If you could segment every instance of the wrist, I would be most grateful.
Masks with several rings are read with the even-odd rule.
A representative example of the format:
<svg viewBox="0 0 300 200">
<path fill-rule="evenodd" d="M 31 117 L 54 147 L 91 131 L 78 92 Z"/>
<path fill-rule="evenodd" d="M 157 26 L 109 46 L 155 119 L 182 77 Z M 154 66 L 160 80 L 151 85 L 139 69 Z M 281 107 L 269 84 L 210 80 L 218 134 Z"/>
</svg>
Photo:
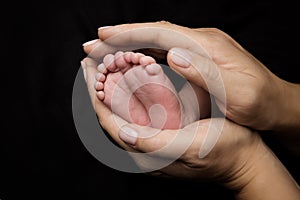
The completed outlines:
<svg viewBox="0 0 300 200">
<path fill-rule="evenodd" d="M 238 193 L 246 188 L 252 181 L 255 177 L 257 173 L 258 169 L 257 168 L 257 161 L 262 162 L 262 158 L 264 157 L 269 153 L 263 142 L 261 138 L 257 133 L 253 132 L 253 137 L 256 137 L 255 138 L 251 144 L 251 145 L 243 147 L 239 152 L 237 158 L 235 158 L 236 161 L 234 166 L 232 168 L 233 170 L 232 175 L 226 183 L 225 186 L 230 189 L 237 192 Z"/>
<path fill-rule="evenodd" d="M 278 82 L 278 91 L 279 89 L 278 98 L 276 98 L 280 101 L 278 103 L 276 116 L 277 118 L 274 123 L 271 130 L 276 131 L 294 132 L 300 130 L 300 106 L 299 102 L 300 96 L 300 84 L 296 84 L 285 81 L 281 79 L 280 79 L 276 82 Z"/>
<path fill-rule="evenodd" d="M 278 159 L 268 147 L 261 140 L 251 149 L 245 149 L 248 153 L 241 154 L 243 157 L 248 156 L 245 158 L 238 159 L 243 162 L 243 167 L 236 173 L 236 177 L 229 185 L 237 194 L 237 199 L 244 199 L 248 200 L 257 199 L 266 199 L 264 200 L 273 199 L 271 200 L 282 199 L 290 200 L 300 198 L 300 191 L 299 187 L 289 173 Z"/>
</svg>

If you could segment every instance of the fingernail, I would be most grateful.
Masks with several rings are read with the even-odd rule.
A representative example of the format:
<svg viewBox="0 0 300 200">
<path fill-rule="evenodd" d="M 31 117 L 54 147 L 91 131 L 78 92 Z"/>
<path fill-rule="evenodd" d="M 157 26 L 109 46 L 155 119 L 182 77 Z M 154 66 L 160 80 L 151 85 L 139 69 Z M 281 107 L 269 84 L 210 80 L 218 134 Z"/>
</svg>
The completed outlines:
<svg viewBox="0 0 300 200">
<path fill-rule="evenodd" d="M 84 79 L 86 80 L 86 66 L 85 62 L 81 61 L 81 66 L 83 70 Z"/>
<path fill-rule="evenodd" d="M 102 26 L 104 27 L 100 27 L 99 26 L 98 31 L 101 30 L 111 27 L 113 26 Z"/>
<path fill-rule="evenodd" d="M 98 41 L 98 39 L 95 39 L 84 43 L 83 46 L 87 46 L 92 44 Z"/>
<path fill-rule="evenodd" d="M 192 57 L 191 56 L 187 51 L 187 50 L 180 48 L 172 48 L 170 51 L 170 58 L 174 64 L 178 65 L 178 66 L 186 68 L 190 66 L 191 64 Z"/>
<path fill-rule="evenodd" d="M 124 141 L 126 143 L 131 145 L 135 145 L 135 144 L 137 140 L 138 135 L 136 131 L 126 126 L 122 128 L 121 129 L 119 135 L 120 139 Z"/>
</svg>

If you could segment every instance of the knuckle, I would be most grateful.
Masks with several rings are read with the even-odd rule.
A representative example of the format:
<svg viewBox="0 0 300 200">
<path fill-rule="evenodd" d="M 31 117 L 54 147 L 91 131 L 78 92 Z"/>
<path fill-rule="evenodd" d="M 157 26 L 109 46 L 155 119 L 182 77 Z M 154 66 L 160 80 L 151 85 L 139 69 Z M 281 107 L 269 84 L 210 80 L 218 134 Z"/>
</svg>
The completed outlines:
<svg viewBox="0 0 300 200">
<path fill-rule="evenodd" d="M 159 147 L 159 142 L 157 138 L 139 138 L 137 141 L 136 146 L 143 149 L 147 152 L 151 152 L 154 149 L 158 149 Z"/>
<path fill-rule="evenodd" d="M 157 22 L 159 24 L 166 25 L 170 25 L 171 23 L 170 22 L 165 20 L 162 20 Z"/>
<path fill-rule="evenodd" d="M 232 38 L 227 34 L 221 30 L 217 28 L 208 28 L 209 29 L 206 29 L 207 34 L 208 32 L 208 38 L 212 44 L 224 44 L 224 42 L 232 42 Z"/>
</svg>

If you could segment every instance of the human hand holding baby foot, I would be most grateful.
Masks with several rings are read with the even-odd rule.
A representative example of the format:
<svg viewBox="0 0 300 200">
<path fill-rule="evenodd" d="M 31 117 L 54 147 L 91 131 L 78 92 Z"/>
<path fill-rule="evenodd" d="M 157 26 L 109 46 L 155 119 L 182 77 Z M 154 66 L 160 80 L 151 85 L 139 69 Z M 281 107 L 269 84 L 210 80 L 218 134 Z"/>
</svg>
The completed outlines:
<svg viewBox="0 0 300 200">
<path fill-rule="evenodd" d="M 162 174 L 168 176 L 201 180 L 205 179 L 216 180 L 225 184 L 225 186 L 236 191 L 238 199 L 280 199 L 284 198 L 293 199 L 299 199 L 299 187 L 282 164 L 264 143 L 256 132 L 234 123 L 226 119 L 219 119 L 213 118 L 198 121 L 177 130 L 158 130 L 145 126 L 127 123 L 118 126 L 112 118 L 114 114 L 99 99 L 105 98 L 105 90 L 104 95 L 100 93 L 94 107 L 102 126 L 118 144 L 127 150 L 143 154 L 151 153 L 151 157 L 173 161 L 167 166 L 156 170 L 153 174 Z M 173 69 L 194 83 L 203 86 L 203 78 L 197 69 L 207 69 L 206 75 L 216 75 L 211 71 L 215 65 L 202 65 L 206 64 L 213 64 L 213 60 L 203 55 L 187 50 L 194 47 L 187 48 L 186 40 L 181 40 L 173 37 L 179 32 L 185 33 L 205 45 L 211 55 L 219 64 L 216 69 L 229 70 L 232 66 L 245 67 L 245 65 L 230 65 L 225 68 L 224 62 L 233 61 L 244 64 L 255 74 L 263 75 L 264 69 L 260 64 L 254 61 L 249 63 L 244 61 L 252 61 L 248 54 L 230 38 L 219 33 L 214 35 L 208 30 L 193 30 L 163 23 L 158 24 L 150 24 L 151 28 L 147 24 L 133 25 L 134 32 L 125 31 L 125 37 L 116 41 L 119 46 L 123 41 L 125 45 L 137 42 L 137 44 L 149 41 L 165 49 L 173 48 L 168 54 L 168 60 Z M 232 80 L 236 80 L 247 75 L 226 71 L 225 82 L 226 95 L 230 93 L 229 97 L 235 97 L 239 93 L 230 86 L 241 87 Z M 151 169 L 152 163 L 138 158 L 133 154 L 134 159 L 141 168 Z M 185 65 L 180 64 L 181 68 L 175 67 L 178 63 L 173 62 L 172 56 L 176 55 L 176 51 Z M 91 97 L 97 96 L 95 88 L 91 89 L 91 79 L 86 78 Z M 264 120 L 247 121 L 262 129 L 267 128 L 256 123 Z M 142 137 L 150 131 L 159 133 L 146 138 Z M 89 67 L 86 71 L 90 75 L 95 72 L 95 67 Z M 217 76 L 210 76 L 211 80 L 218 89 L 219 84 L 215 83 Z M 107 38 L 120 32 L 115 30 L 109 33 Z M 192 143 L 185 143 L 192 133 Z M 101 40 L 105 38 L 101 32 L 99 43 L 104 44 Z M 213 94 L 219 96 L 218 90 L 212 90 Z M 108 48 L 100 48 L 98 50 L 112 51 Z M 220 129 L 216 129 L 215 125 L 221 123 Z M 194 125 L 196 129 L 191 131 L 189 127 Z M 255 114 L 258 109 L 252 112 L 243 114 Z M 131 29 L 125 25 L 119 28 Z M 171 29 L 179 29 L 176 31 L 171 33 Z M 244 118 L 236 114 L 237 119 Z M 141 37 L 140 33 L 148 33 Z M 91 45 L 85 49 L 90 51 Z M 244 100 L 236 97 L 237 101 Z M 184 49 L 176 48 L 172 47 L 178 46 Z M 233 105 L 229 98 L 229 105 Z M 221 37 L 209 37 L 211 36 L 223 36 Z M 266 113 L 267 109 L 261 110 Z M 216 124 L 210 126 L 211 122 Z M 223 56 L 222 52 L 227 54 Z M 234 57 L 236 59 L 228 59 Z"/>
<path fill-rule="evenodd" d="M 177 130 L 161 130 L 129 123 L 118 124 L 115 116 L 108 107 L 104 105 L 105 94 L 100 96 L 98 91 L 101 91 L 97 83 L 95 86 L 95 74 L 100 71 L 104 73 L 103 68 L 90 58 L 85 58 L 83 66 L 87 85 L 92 101 L 94 107 L 101 125 L 110 135 L 116 142 L 126 150 L 135 153 L 131 155 L 141 170 L 149 171 L 149 169 L 153 169 L 149 174 L 162 176 L 202 180 L 211 180 L 219 182 L 223 184 L 228 188 L 237 191 L 237 199 L 292 199 L 299 198 L 299 189 L 288 172 L 271 151 L 266 146 L 256 132 L 231 122 L 229 120 L 212 118 L 198 121 Z M 168 165 L 157 169 L 155 164 L 161 161 L 170 161 Z M 151 153 L 151 159 L 154 163 L 150 162 L 147 158 L 147 153 Z M 158 133 L 149 137 L 142 137 L 154 132 Z M 277 192 L 261 192 L 273 190 Z M 212 143 L 208 138 L 214 138 Z M 146 154 L 146 160 L 142 157 Z M 104 78 L 98 79 L 103 82 Z"/>
</svg>

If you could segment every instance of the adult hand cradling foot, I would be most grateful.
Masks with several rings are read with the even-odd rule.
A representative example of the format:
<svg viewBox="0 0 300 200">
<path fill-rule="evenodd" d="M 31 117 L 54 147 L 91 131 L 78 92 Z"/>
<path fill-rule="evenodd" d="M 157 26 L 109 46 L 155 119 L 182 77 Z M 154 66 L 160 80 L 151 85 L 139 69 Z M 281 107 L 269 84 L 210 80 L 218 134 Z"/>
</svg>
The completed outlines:
<svg viewBox="0 0 300 200">
<path fill-rule="evenodd" d="M 168 176 L 201 180 L 206 179 L 219 181 L 229 188 L 238 192 L 237 196 L 242 199 L 300 199 L 299 187 L 270 149 L 266 147 L 257 132 L 252 130 L 270 130 L 300 132 L 300 108 L 297 102 L 300 98 L 300 90 L 298 85 L 281 80 L 225 33 L 215 29 L 192 29 L 163 22 L 158 23 L 128 24 L 99 29 L 99 39 L 84 45 L 85 52 L 92 56 L 84 60 L 87 86 L 100 123 L 103 127 L 123 148 L 131 151 L 144 153 L 153 152 L 152 156 L 160 158 L 173 159 L 185 141 L 173 143 L 174 138 L 179 136 L 183 138 L 190 133 L 188 127 L 197 127 L 192 143 L 186 149 L 176 161 L 165 167 L 156 171 Z M 103 103 L 97 96 L 97 91 L 94 86 L 98 63 L 93 60 L 98 57 L 103 57 L 107 54 L 115 52 L 116 48 L 126 47 L 132 43 L 136 45 L 150 43 L 154 47 L 168 50 L 167 60 L 170 67 L 175 71 L 197 86 L 206 90 L 213 95 L 219 108 L 231 122 L 226 119 L 204 119 L 190 124 L 178 130 L 158 130 L 129 123 L 125 126 L 127 131 L 121 130 L 113 118 L 114 114 Z M 208 135 L 218 135 L 218 140 L 209 146 L 202 146 L 210 143 L 202 143 Z M 216 80 L 222 81 L 226 99 L 222 97 L 220 86 L 215 84 Z M 192 43 L 177 38 L 178 33 L 193 39 Z M 149 138 L 140 138 L 139 136 L 154 131 L 159 133 Z M 210 124 L 217 124 L 222 121 L 223 129 L 208 128 Z M 142 168 L 147 164 L 136 159 L 137 164 Z M 157 151 L 170 144 L 173 144 L 163 152 Z M 211 149 L 205 156 L 201 156 L 204 149 Z M 109 40 L 122 32 L 121 37 L 115 40 Z M 201 52 L 192 45 L 196 43 L 201 47 Z M 249 126 L 251 130 L 243 126 Z M 285 113 L 284 119 L 281 114 Z M 93 54 L 93 49 L 97 49 Z"/>
<path fill-rule="evenodd" d="M 298 101 L 300 97 L 300 85 L 289 83 L 279 78 L 272 73 L 261 63 L 230 37 L 226 34 L 217 29 L 192 29 L 164 22 L 159 23 L 129 24 L 109 27 L 99 30 L 98 34 L 100 39 L 94 43 L 84 47 L 85 51 L 89 54 L 102 41 L 116 45 L 125 47 L 134 44 L 147 44 L 169 50 L 168 57 L 168 63 L 171 68 L 182 75 L 188 80 L 205 89 L 209 86 L 210 88 L 209 92 L 215 96 L 218 105 L 228 118 L 237 123 L 251 127 L 260 130 L 277 130 L 281 131 L 290 130 L 300 130 L 300 107 Z M 218 99 L 218 85 L 214 84 L 215 78 L 219 76 L 219 72 L 224 85 L 226 94 L 226 99 Z M 195 42 L 206 51 L 207 55 L 205 55 L 201 52 L 193 52 L 187 49 L 195 49 Z M 194 39 L 194 43 L 178 38 L 178 34 Z M 105 55 L 111 48 L 102 49 L 101 54 Z M 281 113 L 289 113 L 283 119 Z M 117 39 L 109 40 L 118 35 Z M 206 77 L 204 82 L 203 78 L 199 74 Z M 98 57 L 99 52 L 95 51 Z M 217 70 L 213 70 L 216 65 Z M 127 34 L 119 34 L 123 32 Z"/>
</svg>

